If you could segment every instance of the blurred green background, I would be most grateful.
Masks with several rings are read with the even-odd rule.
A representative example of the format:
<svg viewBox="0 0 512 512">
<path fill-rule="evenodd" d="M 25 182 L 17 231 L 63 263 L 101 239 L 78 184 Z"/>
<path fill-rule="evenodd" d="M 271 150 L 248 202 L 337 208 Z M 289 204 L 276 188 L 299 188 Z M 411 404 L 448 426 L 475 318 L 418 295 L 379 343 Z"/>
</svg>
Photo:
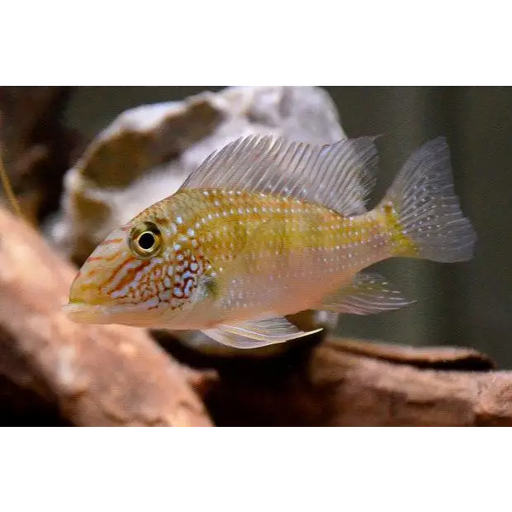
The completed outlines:
<svg viewBox="0 0 512 512">
<path fill-rule="evenodd" d="M 340 334 L 414 345 L 438 345 L 446 344 L 474 347 L 492 356 L 501 368 L 512 368 L 512 345 L 509 340 L 512 329 L 512 242 L 509 235 L 511 216 L 510 195 L 512 191 L 512 146 L 509 141 L 512 131 L 512 88 L 504 87 L 325 87 L 337 104 L 343 129 L 351 137 L 372 134 L 385 134 L 378 142 L 381 152 L 379 181 L 374 194 L 374 202 L 380 197 L 410 153 L 424 142 L 440 135 L 446 136 L 451 148 L 456 190 L 461 198 L 463 210 L 473 223 L 478 235 L 475 259 L 468 263 L 446 264 L 398 259 L 378 264 L 379 270 L 404 291 L 408 297 L 418 300 L 413 306 L 396 312 L 366 317 L 343 316 L 338 329 Z M 217 91 L 223 87 L 82 87 L 75 90 L 67 112 L 67 123 L 91 138 L 125 109 L 142 104 L 170 100 L 178 100 L 205 90 Z"/>
</svg>

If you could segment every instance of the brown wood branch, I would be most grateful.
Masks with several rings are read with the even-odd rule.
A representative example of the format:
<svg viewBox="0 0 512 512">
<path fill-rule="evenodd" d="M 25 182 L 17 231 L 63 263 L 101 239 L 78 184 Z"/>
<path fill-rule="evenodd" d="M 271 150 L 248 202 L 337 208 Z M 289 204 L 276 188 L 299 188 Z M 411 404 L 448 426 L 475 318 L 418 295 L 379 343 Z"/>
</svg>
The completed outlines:
<svg viewBox="0 0 512 512">
<path fill-rule="evenodd" d="M 211 423 L 203 404 L 187 382 L 188 373 L 168 355 L 142 330 L 119 326 L 84 325 L 72 323 L 60 309 L 66 303 L 70 285 L 76 272 L 71 266 L 56 255 L 36 231 L 4 210 L 0 208 L 0 374 L 18 386 L 35 392 L 45 400 L 56 404 L 63 417 L 75 425 L 207 426 Z"/>
<path fill-rule="evenodd" d="M 421 348 L 394 346 L 355 340 L 330 339 L 309 350 L 301 349 L 271 361 L 238 361 L 236 365 L 226 362 L 218 362 L 219 381 L 205 398 L 216 424 L 223 425 L 364 426 L 457 426 L 512 425 L 512 372 L 493 371 L 493 364 L 489 358 L 470 349 L 441 347 Z"/>
</svg>

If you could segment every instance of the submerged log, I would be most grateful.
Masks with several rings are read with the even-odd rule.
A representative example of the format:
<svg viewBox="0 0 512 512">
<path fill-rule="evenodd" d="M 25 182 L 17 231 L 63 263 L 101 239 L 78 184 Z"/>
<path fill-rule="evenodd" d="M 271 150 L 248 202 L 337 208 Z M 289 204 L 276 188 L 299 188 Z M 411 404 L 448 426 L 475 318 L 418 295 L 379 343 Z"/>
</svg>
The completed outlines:
<svg viewBox="0 0 512 512">
<path fill-rule="evenodd" d="M 203 404 L 187 382 L 187 373 L 142 330 L 120 326 L 82 325 L 71 322 L 60 309 L 65 303 L 75 271 L 70 265 L 58 257 L 34 229 L 0 208 L 0 374 L 18 386 L 36 393 L 42 400 L 55 404 L 61 416 L 72 424 L 84 426 L 207 426 L 211 423 Z"/>
<path fill-rule="evenodd" d="M 417 348 L 381 344 L 359 340 L 330 339 L 319 344 L 309 351 L 302 347 L 277 359 L 268 361 L 238 361 L 236 365 L 219 362 L 216 366 L 220 378 L 205 398 L 214 421 L 221 425 L 330 426 L 512 426 L 512 372 L 494 371 L 494 364 L 488 357 L 470 349 L 445 347 Z"/>
</svg>

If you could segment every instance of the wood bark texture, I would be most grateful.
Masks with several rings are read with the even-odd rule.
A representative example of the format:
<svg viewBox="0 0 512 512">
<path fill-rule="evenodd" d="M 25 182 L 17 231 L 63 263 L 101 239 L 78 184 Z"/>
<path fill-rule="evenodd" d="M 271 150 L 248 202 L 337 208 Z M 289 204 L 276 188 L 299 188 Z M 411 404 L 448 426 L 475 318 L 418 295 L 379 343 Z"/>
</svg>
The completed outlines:
<svg viewBox="0 0 512 512">
<path fill-rule="evenodd" d="M 71 283 L 76 272 L 68 263 L 55 254 L 38 233 L 24 222 L 0 208 L 0 374 L 21 388 L 29 389 L 49 402 L 57 405 L 62 416 L 75 425 L 207 426 L 211 424 L 203 404 L 187 382 L 187 373 L 142 330 L 119 326 L 84 325 L 71 322 L 61 310 L 61 306 L 66 303 Z"/>
</svg>

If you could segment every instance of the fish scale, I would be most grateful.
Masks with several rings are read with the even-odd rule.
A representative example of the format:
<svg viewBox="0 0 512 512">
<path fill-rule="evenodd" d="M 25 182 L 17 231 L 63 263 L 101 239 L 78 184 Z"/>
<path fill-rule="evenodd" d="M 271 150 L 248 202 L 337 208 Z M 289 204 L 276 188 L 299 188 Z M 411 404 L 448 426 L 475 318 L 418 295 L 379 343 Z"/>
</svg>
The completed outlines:
<svg viewBox="0 0 512 512">
<path fill-rule="evenodd" d="M 243 249 L 247 236 L 263 223 L 270 220 L 283 223 L 284 234 L 277 233 L 279 246 L 284 243 L 283 250 L 321 249 L 328 250 L 347 248 L 357 250 L 359 246 L 379 246 L 389 238 L 382 229 L 384 219 L 373 214 L 356 217 L 346 217 L 324 207 L 284 197 L 275 197 L 264 194 L 252 194 L 239 191 L 214 190 L 190 190 L 181 192 L 175 196 L 176 203 L 168 213 L 169 220 L 175 216 L 174 209 L 181 210 L 186 202 L 193 204 L 193 208 L 185 209 L 191 212 L 188 218 L 182 214 L 183 222 L 177 232 L 187 234 L 190 230 L 195 233 L 200 244 L 205 246 L 211 261 L 233 256 Z M 266 237 L 261 242 L 262 248 L 269 241 Z M 158 208 L 165 212 L 165 204 Z"/>
<path fill-rule="evenodd" d="M 176 195 L 172 208 L 181 212 L 182 222 L 177 228 L 177 232 L 184 234 L 193 232 L 199 244 L 197 249 L 211 266 L 215 273 L 230 272 L 230 264 L 244 248 L 249 237 L 256 237 L 250 242 L 253 249 L 248 265 L 231 273 L 231 291 L 220 306 L 230 313 L 224 319 L 236 318 L 241 308 L 247 314 L 251 308 L 274 307 L 282 300 L 282 295 L 292 292 L 301 293 L 305 289 L 309 290 L 308 297 L 296 306 L 300 310 L 313 305 L 315 298 L 311 292 L 311 287 L 318 279 L 327 278 L 332 279 L 334 290 L 338 283 L 336 277 L 348 272 L 356 271 L 381 258 L 388 238 L 382 228 L 382 220 L 372 214 L 350 218 L 323 207 L 292 198 L 271 196 L 267 194 L 211 189 L 207 190 L 185 190 Z M 280 225 L 280 229 L 258 230 L 267 221 Z M 261 282 L 271 283 L 267 293 L 261 294 Z M 161 214 L 165 215 L 165 203 L 156 206 Z M 175 218 L 175 210 L 167 212 L 167 219 Z M 269 294 L 274 299 L 269 302 Z"/>
</svg>

